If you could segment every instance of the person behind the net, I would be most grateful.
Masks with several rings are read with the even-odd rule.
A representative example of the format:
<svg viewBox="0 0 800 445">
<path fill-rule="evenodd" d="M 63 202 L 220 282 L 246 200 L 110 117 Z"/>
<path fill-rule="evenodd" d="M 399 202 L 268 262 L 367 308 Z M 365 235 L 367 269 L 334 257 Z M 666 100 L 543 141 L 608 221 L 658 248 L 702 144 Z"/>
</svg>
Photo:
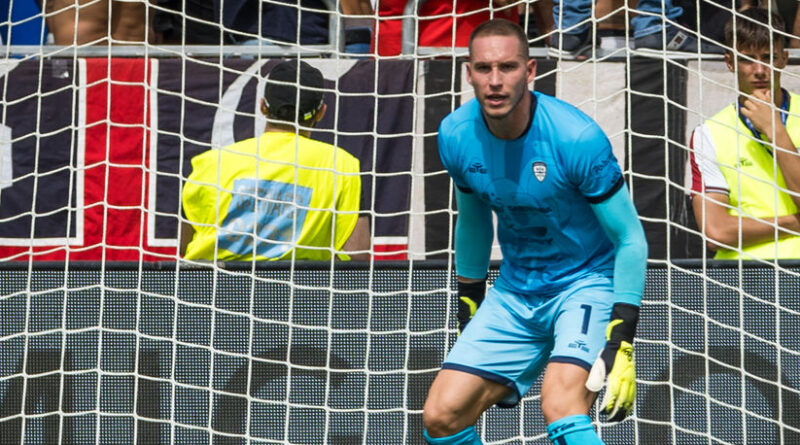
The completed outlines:
<svg viewBox="0 0 800 445">
<path fill-rule="evenodd" d="M 588 413 L 598 390 L 608 381 L 602 407 L 614 421 L 623 419 L 632 409 L 636 393 L 633 344 L 646 268 L 647 250 L 644 234 L 607 137 L 596 123 L 578 109 L 555 98 L 528 89 L 536 74 L 536 61 L 528 58 L 525 34 L 518 25 L 504 20 L 492 20 L 477 26 L 470 39 L 467 78 L 477 96 L 447 116 L 440 125 L 438 141 L 441 159 L 456 187 L 458 214 L 455 231 L 455 257 L 458 280 L 460 327 L 467 323 L 430 387 L 423 414 L 425 440 L 432 444 L 481 444 L 473 423 L 492 405 L 511 406 L 517 404 L 544 368 L 541 404 L 550 440 L 559 444 L 601 444 Z M 492 210 L 497 214 L 497 235 L 503 256 L 499 277 L 484 296 L 493 233 Z"/>
<path fill-rule="evenodd" d="M 192 158 L 192 171 L 184 186 L 182 195 L 183 211 L 190 224 L 183 224 L 182 242 L 185 259 L 236 261 L 292 259 L 301 260 L 329 260 L 335 254 L 341 259 L 368 260 L 370 243 L 368 216 L 360 216 L 361 188 L 359 160 L 341 148 L 309 138 L 312 128 L 321 120 L 327 109 L 324 100 L 324 80 L 321 72 L 307 63 L 290 60 L 279 63 L 268 74 L 260 109 L 267 118 L 266 130 L 260 137 L 248 139 L 220 149 L 211 149 Z"/>
<path fill-rule="evenodd" d="M 119 43 L 131 44 L 136 43 L 145 43 L 149 40 L 150 29 L 148 25 L 147 14 L 148 10 L 146 2 L 118 0 L 44 0 L 43 4 L 48 28 L 53 35 L 53 40 L 56 45 L 73 45 Z"/>
<path fill-rule="evenodd" d="M 728 69 L 736 75 L 738 98 L 694 130 L 690 140 L 692 175 L 692 199 L 694 214 L 708 241 L 708 246 L 716 252 L 716 259 L 800 258 L 800 158 L 797 147 L 800 142 L 800 97 L 781 87 L 781 72 L 789 61 L 784 39 L 784 23 L 778 15 L 761 8 L 751 8 L 742 12 L 726 26 L 726 38 L 729 49 L 725 56 Z"/>
</svg>

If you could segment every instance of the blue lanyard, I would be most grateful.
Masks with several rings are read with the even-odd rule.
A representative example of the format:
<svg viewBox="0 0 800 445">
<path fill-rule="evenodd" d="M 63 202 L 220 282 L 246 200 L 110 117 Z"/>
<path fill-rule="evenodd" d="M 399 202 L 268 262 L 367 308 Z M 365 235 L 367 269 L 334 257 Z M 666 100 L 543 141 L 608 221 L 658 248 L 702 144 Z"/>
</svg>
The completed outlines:
<svg viewBox="0 0 800 445">
<path fill-rule="evenodd" d="M 744 116 L 741 112 L 742 105 L 740 99 L 737 103 L 737 110 L 739 117 L 744 124 L 751 132 L 757 141 L 763 141 L 762 135 L 760 133 L 754 126 L 750 119 Z M 790 98 L 788 91 L 782 88 L 781 90 L 782 94 L 782 99 L 780 116 L 782 124 L 785 126 L 787 121 Z M 772 155 L 772 151 L 770 147 L 762 142 L 758 143 L 767 150 L 770 155 Z"/>
</svg>

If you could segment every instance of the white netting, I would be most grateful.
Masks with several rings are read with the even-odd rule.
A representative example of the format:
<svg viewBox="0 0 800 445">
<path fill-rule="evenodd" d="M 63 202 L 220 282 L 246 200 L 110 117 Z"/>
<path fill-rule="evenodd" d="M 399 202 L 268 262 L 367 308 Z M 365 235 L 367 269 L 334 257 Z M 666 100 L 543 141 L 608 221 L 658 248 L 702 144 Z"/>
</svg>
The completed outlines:
<svg viewBox="0 0 800 445">
<path fill-rule="evenodd" d="M 0 261 L 0 443 L 421 443 L 421 409 L 430 383 L 455 337 L 451 238 L 455 212 L 450 181 L 440 165 L 435 138 L 439 120 L 473 94 L 463 75 L 464 47 L 414 47 L 414 36 L 428 31 L 416 13 L 425 4 L 413 2 L 395 10 L 400 22 L 379 21 L 378 29 L 396 30 L 398 54 L 374 58 L 359 52 L 371 45 L 356 28 L 369 27 L 376 16 L 356 18 L 330 12 L 331 3 L 302 4 L 303 14 L 316 14 L 315 29 L 329 38 L 299 45 L 274 36 L 283 31 L 298 41 L 298 15 L 264 31 L 271 37 L 242 44 L 258 35 L 223 17 L 234 1 L 120 2 L 52 2 L 53 10 L 35 12 L 36 3 L 13 0 L 0 10 L 5 59 L 0 62 Z M 610 138 L 646 228 L 652 256 L 637 341 L 639 397 L 634 417 L 616 426 L 594 417 L 602 439 L 610 444 L 713 443 L 800 443 L 800 305 L 800 263 L 770 261 L 714 263 L 703 246 L 708 239 L 693 221 L 686 175 L 691 130 L 736 98 L 736 84 L 721 55 L 648 55 L 629 48 L 634 39 L 618 30 L 637 12 L 624 4 L 610 8 L 617 16 L 588 20 L 598 45 L 587 61 L 547 57 L 547 23 L 529 23 L 545 1 L 519 6 L 539 66 L 535 88 L 574 103 L 599 122 Z M 180 192 L 194 155 L 260 134 L 265 122 L 258 109 L 266 75 L 280 60 L 301 56 L 324 74 L 328 113 L 312 137 L 341 146 L 359 158 L 368 189 L 362 209 L 371 221 L 372 260 L 362 265 L 341 262 L 209 264 L 179 261 Z M 536 385 L 515 410 L 490 409 L 478 425 L 486 443 L 548 443 Z M 53 37 L 56 44 L 43 44 L 42 17 L 61 18 L 88 5 L 100 11 L 106 24 L 84 41 L 67 32 Z M 121 12 L 148 15 L 160 26 L 161 40 L 139 42 L 112 18 Z M 800 69 L 791 62 L 782 72 L 782 86 L 800 92 Z M 22 24 L 34 29 L 34 42 L 13 40 Z M 259 29 L 265 15 L 255 12 L 240 18 Z M 495 5 L 478 12 L 489 16 L 509 12 Z M 691 23 L 671 22 L 693 36 Z M 701 8 L 686 14 L 702 23 Z M 35 7 L 32 15 L 20 16 L 22 6 Z M 261 12 L 278 4 L 259 1 Z"/>
</svg>

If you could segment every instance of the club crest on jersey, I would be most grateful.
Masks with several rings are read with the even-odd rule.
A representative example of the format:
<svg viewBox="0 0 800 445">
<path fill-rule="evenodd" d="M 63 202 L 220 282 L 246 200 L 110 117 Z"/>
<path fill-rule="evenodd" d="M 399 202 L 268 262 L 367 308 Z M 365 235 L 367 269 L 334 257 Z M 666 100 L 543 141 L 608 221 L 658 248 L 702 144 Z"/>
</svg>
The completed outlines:
<svg viewBox="0 0 800 445">
<path fill-rule="evenodd" d="M 547 168 L 546 163 L 539 161 L 533 163 L 532 167 L 533 173 L 538 181 L 541 182 L 545 179 L 547 172 Z"/>
</svg>

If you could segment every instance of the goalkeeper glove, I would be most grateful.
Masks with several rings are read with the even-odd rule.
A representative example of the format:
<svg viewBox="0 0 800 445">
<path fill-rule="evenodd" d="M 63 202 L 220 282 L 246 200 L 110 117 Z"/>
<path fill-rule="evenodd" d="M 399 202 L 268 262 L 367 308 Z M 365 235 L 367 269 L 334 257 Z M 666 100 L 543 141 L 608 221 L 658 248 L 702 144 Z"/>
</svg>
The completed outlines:
<svg viewBox="0 0 800 445">
<path fill-rule="evenodd" d="M 611 320 L 606 331 L 606 345 L 591 368 L 586 384 L 586 388 L 594 392 L 599 392 L 607 378 L 607 385 L 601 408 L 608 416 L 608 420 L 612 422 L 621 421 L 631 412 L 636 396 L 636 377 L 633 353 L 633 339 L 639 315 L 639 306 L 622 303 L 618 303 L 613 306 Z"/>
<path fill-rule="evenodd" d="M 485 297 L 486 283 L 486 279 L 477 282 L 465 283 L 458 281 L 457 285 L 458 295 L 459 296 L 457 317 L 458 321 L 458 327 L 459 333 L 463 331 L 467 324 L 472 318 Z"/>
</svg>

